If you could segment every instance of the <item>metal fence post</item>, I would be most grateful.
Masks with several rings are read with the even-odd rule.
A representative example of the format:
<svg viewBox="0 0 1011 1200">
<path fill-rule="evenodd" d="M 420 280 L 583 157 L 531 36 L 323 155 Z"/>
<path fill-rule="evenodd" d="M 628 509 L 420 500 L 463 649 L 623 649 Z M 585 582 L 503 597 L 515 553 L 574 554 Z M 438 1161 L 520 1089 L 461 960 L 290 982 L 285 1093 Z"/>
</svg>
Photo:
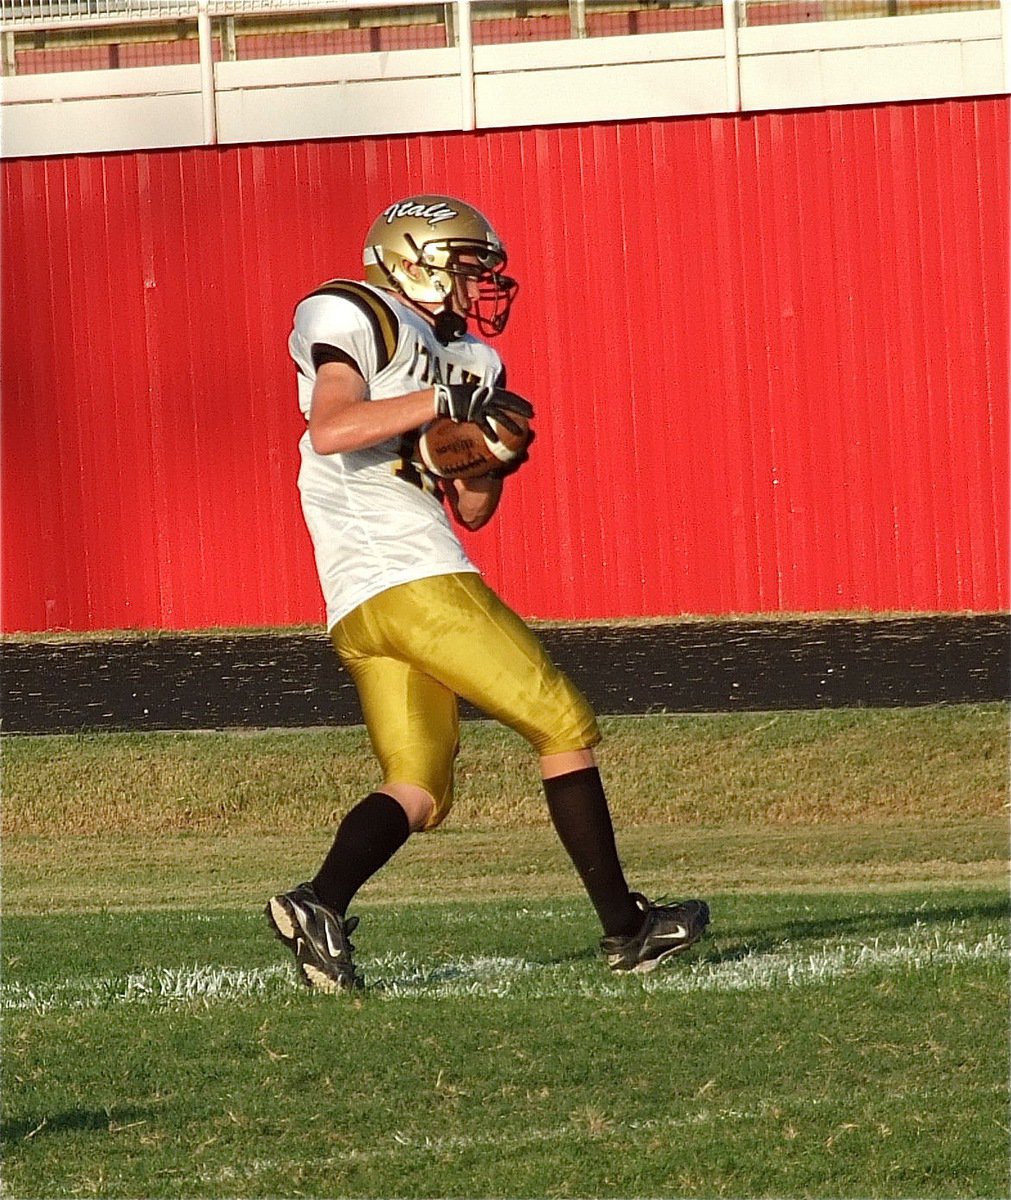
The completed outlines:
<svg viewBox="0 0 1011 1200">
<path fill-rule="evenodd" d="M 738 23 L 738 0 L 723 0 L 724 51 L 726 79 L 726 98 L 728 111 L 741 112 L 740 64 L 739 58 Z"/>
<path fill-rule="evenodd" d="M 217 125 L 213 46 L 213 35 L 208 0 L 197 0 L 197 21 L 199 56 L 201 83 L 201 94 L 204 144 L 212 145 L 217 143 Z"/>
<path fill-rule="evenodd" d="M 471 12 L 471 0 L 456 0 L 457 33 L 460 61 L 461 91 L 461 128 L 467 132 L 476 129 L 476 107 Z"/>
</svg>

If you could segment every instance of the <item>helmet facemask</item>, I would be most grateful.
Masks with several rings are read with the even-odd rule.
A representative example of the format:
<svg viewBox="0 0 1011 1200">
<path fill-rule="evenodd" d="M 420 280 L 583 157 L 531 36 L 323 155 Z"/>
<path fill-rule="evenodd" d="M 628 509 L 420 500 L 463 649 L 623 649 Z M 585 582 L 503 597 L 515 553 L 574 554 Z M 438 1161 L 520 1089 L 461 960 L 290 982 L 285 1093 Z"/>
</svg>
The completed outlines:
<svg viewBox="0 0 1011 1200">
<path fill-rule="evenodd" d="M 438 273 L 450 279 L 454 309 L 476 324 L 481 333 L 489 337 L 498 335 L 505 327 L 512 303 L 518 290 L 518 282 L 505 274 L 506 255 L 504 250 L 491 247 L 485 243 L 463 239 L 447 239 L 424 243 L 420 249 L 422 259 L 427 261 L 434 257 L 442 258 L 445 264 Z"/>
</svg>

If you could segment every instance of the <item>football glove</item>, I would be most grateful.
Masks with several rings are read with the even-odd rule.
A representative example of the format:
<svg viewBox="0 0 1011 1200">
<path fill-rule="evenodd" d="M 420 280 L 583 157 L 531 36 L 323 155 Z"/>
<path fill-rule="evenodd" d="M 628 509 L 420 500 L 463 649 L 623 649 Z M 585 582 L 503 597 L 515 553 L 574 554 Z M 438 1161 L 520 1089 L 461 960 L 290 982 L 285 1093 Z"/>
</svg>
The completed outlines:
<svg viewBox="0 0 1011 1200">
<path fill-rule="evenodd" d="M 469 383 L 461 384 L 440 384 L 434 384 L 434 411 L 436 416 L 460 422 L 473 422 L 479 425 L 486 437 L 495 441 L 499 440 L 491 419 L 500 424 L 516 436 L 522 436 L 523 430 L 508 414 L 515 414 L 530 420 L 534 411 L 532 405 L 522 397 L 505 389 Z"/>
</svg>

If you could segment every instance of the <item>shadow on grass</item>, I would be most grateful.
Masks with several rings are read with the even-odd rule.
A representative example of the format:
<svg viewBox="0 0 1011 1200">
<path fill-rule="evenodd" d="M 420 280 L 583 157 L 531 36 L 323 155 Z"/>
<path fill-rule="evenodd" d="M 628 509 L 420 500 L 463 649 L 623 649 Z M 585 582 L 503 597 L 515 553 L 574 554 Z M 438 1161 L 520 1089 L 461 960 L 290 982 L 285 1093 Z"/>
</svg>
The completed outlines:
<svg viewBox="0 0 1011 1200">
<path fill-rule="evenodd" d="M 713 920 L 706 937 L 691 953 L 692 960 L 713 963 L 741 961 L 756 954 L 775 952 L 787 945 L 799 950 L 806 944 L 819 945 L 827 941 L 844 938 L 860 941 L 920 925 L 942 927 L 954 922 L 999 920 L 1006 922 L 1011 912 L 1011 899 L 994 899 L 930 908 L 920 905 L 902 912 L 884 912 L 871 909 L 835 918 L 822 916 L 810 919 L 795 917 L 766 925 L 762 928 L 743 931 L 733 921 L 726 925 L 721 922 L 718 905 L 714 907 Z M 544 966 L 562 966 L 588 962 L 600 958 L 595 945 L 583 945 L 569 951 L 537 957 L 538 964 Z"/>
<path fill-rule="evenodd" d="M 722 945 L 703 948 L 701 957 L 708 962 L 736 962 L 755 954 L 774 951 L 788 943 L 798 949 L 806 942 L 819 942 L 840 937 L 867 938 L 920 925 L 943 926 L 954 922 L 996 920 L 1006 922 L 1011 911 L 1011 902 L 1005 899 L 972 902 L 968 904 L 926 908 L 922 906 L 902 912 L 883 913 L 871 910 L 838 918 L 794 919 L 770 925 L 759 931 L 749 931 L 742 940 L 736 942 L 735 930 L 723 930 L 716 919 L 709 933 L 725 940 Z"/>
<path fill-rule="evenodd" d="M 781 952 L 787 945 L 796 951 L 819 948 L 826 942 L 848 940 L 859 943 L 920 925 L 941 928 L 955 922 L 1006 921 L 1011 913 L 1011 900 L 997 898 L 933 907 L 921 905 L 902 911 L 881 911 L 870 908 L 862 912 L 830 917 L 806 918 L 795 916 L 756 928 L 741 929 L 739 923 L 732 919 L 725 924 L 721 921 L 718 904 L 714 907 L 713 922 L 704 940 L 690 952 L 690 960 L 713 964 L 738 962 L 758 954 Z M 584 942 L 567 950 L 531 952 L 529 947 L 506 943 L 498 949 L 498 953 L 523 959 L 536 968 L 562 967 L 603 961 L 595 942 Z M 447 964 L 434 970 L 432 978 L 440 983 L 470 974 L 470 968 Z"/>
<path fill-rule="evenodd" d="M 106 1108 L 92 1109 L 80 1108 L 54 1113 L 37 1114 L 17 1120 L 4 1121 L 0 1142 L 8 1154 L 20 1143 L 62 1134 L 89 1132 L 111 1133 L 129 1124 L 142 1122 L 149 1115 L 147 1110 L 136 1108 L 115 1111 L 115 1115 Z"/>
</svg>

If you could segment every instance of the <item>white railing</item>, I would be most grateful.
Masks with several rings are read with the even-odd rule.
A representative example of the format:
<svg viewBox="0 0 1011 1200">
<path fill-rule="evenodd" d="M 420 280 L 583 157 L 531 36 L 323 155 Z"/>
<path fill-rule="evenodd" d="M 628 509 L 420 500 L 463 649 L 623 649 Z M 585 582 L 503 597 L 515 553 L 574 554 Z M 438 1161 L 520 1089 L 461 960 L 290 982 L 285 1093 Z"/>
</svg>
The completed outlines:
<svg viewBox="0 0 1011 1200">
<path fill-rule="evenodd" d="M 807 0 L 644 0 L 641 4 L 633 0 L 521 0 L 520 4 L 499 3 L 494 6 L 504 11 L 540 15 L 569 9 L 576 37 L 585 32 L 586 11 L 675 10 L 698 13 L 708 10 L 733 10 L 732 22 L 743 27 L 750 24 L 749 13 L 778 8 L 776 23 L 825 19 L 868 18 L 979 10 L 999 7 L 1004 0 Z M 0 27 L 11 31 L 107 27 L 116 25 L 194 19 L 198 0 L 0 0 Z M 212 18 L 266 17 L 383 8 L 444 7 L 444 0 L 352 0 L 207 0 L 207 11 Z"/>
<path fill-rule="evenodd" d="M 158 38 L 150 32 L 163 24 L 172 28 L 165 40 L 177 39 L 186 25 L 199 44 L 202 64 L 206 72 L 218 40 L 218 58 L 235 61 L 241 21 L 257 22 L 261 29 L 274 18 L 278 30 L 285 21 L 319 19 L 319 29 L 357 13 L 357 25 L 376 28 L 405 19 L 405 13 L 434 14 L 445 30 L 445 45 L 461 47 L 469 60 L 473 19 L 500 17 L 526 19 L 567 14 L 570 38 L 583 39 L 590 35 L 588 17 L 674 12 L 696 20 L 696 29 L 721 24 L 726 36 L 728 88 L 737 88 L 737 31 L 752 25 L 786 25 L 797 22 L 977 11 L 1001 7 L 1004 33 L 1011 33 L 1011 0 L 0 0 L 0 76 L 18 74 L 17 55 L 31 35 L 30 51 L 60 49 L 73 44 L 74 33 L 92 44 L 114 45 L 128 27 L 142 29 L 149 42 Z M 66 61 L 58 70 L 88 69 Z"/>
</svg>

